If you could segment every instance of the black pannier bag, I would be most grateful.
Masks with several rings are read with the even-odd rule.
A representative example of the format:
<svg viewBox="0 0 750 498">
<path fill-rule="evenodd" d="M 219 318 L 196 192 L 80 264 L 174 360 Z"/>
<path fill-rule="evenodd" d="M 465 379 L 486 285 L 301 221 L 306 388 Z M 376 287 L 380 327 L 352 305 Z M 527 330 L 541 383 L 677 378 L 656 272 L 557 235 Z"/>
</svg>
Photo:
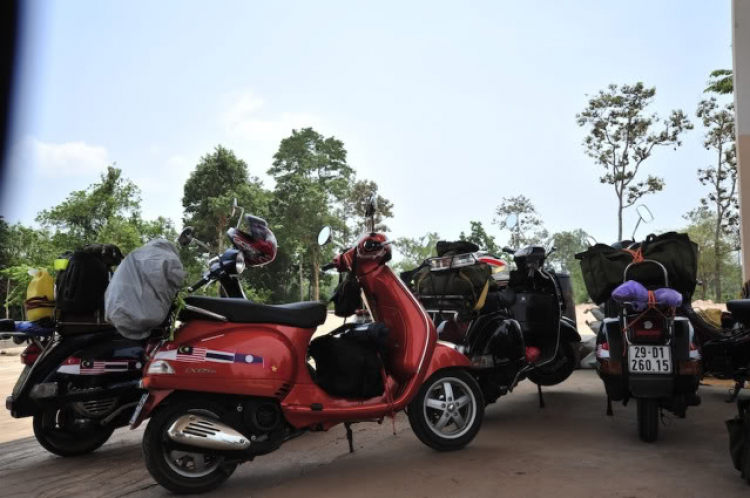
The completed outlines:
<svg viewBox="0 0 750 498">
<path fill-rule="evenodd" d="M 669 232 L 658 236 L 650 234 L 640 247 L 642 257 L 660 262 L 666 268 L 670 287 L 682 293 L 687 301 L 691 298 L 697 283 L 697 264 L 698 252 L 697 245 L 690 240 L 687 234 Z M 605 244 L 597 244 L 585 251 L 574 256 L 580 261 L 585 284 L 589 295 L 593 302 L 599 304 L 608 301 L 612 291 L 624 281 L 624 271 L 634 258 L 633 252 L 617 249 Z M 640 282 L 649 287 L 663 285 L 664 277 L 659 268 L 654 265 L 644 265 L 639 267 L 635 266 L 629 271 L 629 278 Z"/>
<path fill-rule="evenodd" d="M 59 330 L 61 334 L 86 333 L 112 327 L 103 322 L 104 296 L 110 280 L 111 267 L 122 262 L 122 253 L 117 246 L 110 244 L 90 244 L 64 256 L 68 261 L 67 267 L 57 274 L 55 286 L 56 319 L 60 322 Z"/>
<path fill-rule="evenodd" d="M 491 267 L 485 263 L 478 263 L 470 266 L 432 271 L 430 267 L 423 268 L 413 278 L 414 291 L 420 301 L 430 308 L 447 309 L 457 308 L 463 311 L 479 311 L 485 304 L 491 278 Z"/>
<path fill-rule="evenodd" d="M 386 346 L 388 330 L 383 323 L 372 323 L 368 324 L 347 324 L 332 332 L 311 341 L 308 351 L 315 362 L 315 383 L 332 396 L 356 399 L 367 399 L 384 394 L 383 364 L 381 358 Z"/>
<path fill-rule="evenodd" d="M 750 485 L 750 399 L 744 399 L 737 402 L 738 410 L 738 414 L 735 418 L 725 421 L 729 435 L 729 443 L 730 455 L 735 469 L 741 472 L 741 476 Z"/>
</svg>

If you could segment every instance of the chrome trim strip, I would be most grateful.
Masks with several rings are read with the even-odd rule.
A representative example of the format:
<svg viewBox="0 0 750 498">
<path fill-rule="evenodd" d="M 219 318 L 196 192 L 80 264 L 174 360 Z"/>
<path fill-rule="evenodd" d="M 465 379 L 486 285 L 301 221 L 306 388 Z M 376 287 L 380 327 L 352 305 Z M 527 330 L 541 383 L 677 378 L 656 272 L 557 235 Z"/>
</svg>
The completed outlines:
<svg viewBox="0 0 750 498">
<path fill-rule="evenodd" d="M 228 319 L 224 316 L 218 314 L 207 310 L 190 305 L 185 304 L 184 309 L 193 312 L 214 318 L 215 319 L 223 321 L 228 322 Z"/>
</svg>

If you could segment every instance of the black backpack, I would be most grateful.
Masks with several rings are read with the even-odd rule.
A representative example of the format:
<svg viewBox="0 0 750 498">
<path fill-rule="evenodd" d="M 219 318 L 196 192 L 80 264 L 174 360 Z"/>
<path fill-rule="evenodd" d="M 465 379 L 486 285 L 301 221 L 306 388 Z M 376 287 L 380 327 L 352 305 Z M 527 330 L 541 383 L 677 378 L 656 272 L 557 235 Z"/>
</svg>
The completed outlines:
<svg viewBox="0 0 750 498">
<path fill-rule="evenodd" d="M 70 255 L 67 268 L 58 274 L 56 281 L 56 293 L 55 300 L 57 309 L 64 319 L 65 315 L 92 315 L 104 309 L 104 295 L 109 282 L 110 272 L 109 268 L 99 255 L 79 249 Z"/>
</svg>

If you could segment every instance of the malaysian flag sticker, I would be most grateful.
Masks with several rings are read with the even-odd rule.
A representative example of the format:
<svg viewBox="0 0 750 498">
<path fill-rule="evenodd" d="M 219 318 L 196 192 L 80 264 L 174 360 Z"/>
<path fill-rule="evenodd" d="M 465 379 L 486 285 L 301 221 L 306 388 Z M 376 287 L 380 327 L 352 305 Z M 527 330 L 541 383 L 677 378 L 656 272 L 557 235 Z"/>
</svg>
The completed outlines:
<svg viewBox="0 0 750 498">
<path fill-rule="evenodd" d="M 189 346 L 182 346 L 177 350 L 176 359 L 177 361 L 190 362 L 200 362 L 205 361 L 206 357 L 207 349 L 205 348 L 196 348 Z"/>
</svg>

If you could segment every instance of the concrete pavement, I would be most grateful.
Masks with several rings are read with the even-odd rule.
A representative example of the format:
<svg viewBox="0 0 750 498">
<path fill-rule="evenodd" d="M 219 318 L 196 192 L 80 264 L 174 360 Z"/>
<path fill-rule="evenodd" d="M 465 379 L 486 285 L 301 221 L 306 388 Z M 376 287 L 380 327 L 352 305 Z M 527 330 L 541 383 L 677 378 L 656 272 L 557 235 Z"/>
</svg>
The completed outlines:
<svg viewBox="0 0 750 498">
<path fill-rule="evenodd" d="M 204 496 L 297 498 L 301 496 L 350 497 L 545 497 L 694 497 L 719 496 L 723 498 L 748 496 L 750 490 L 731 465 L 724 421 L 735 414 L 735 406 L 723 403 L 726 388 L 702 386 L 703 405 L 689 411 L 686 420 L 669 420 L 657 444 L 647 445 L 638 440 L 635 422 L 635 406 L 615 406 L 615 417 L 605 417 L 604 390 L 594 371 L 576 371 L 571 379 L 559 386 L 545 390 L 546 408 L 540 411 L 534 386 L 526 381 L 515 391 L 488 408 L 480 435 L 467 449 L 453 453 L 437 453 L 422 445 L 412 433 L 403 414 L 396 419 L 397 436 L 392 435 L 391 423 L 355 425 L 356 452 L 349 455 L 343 427 L 337 427 L 326 433 L 312 433 L 292 441 L 276 452 L 243 465 L 223 487 Z M 63 459 L 49 455 L 30 437 L 0 444 L 0 497 L 161 497 L 169 495 L 148 476 L 139 453 L 141 432 L 122 429 L 103 448 L 89 456 L 76 459 Z"/>
</svg>

